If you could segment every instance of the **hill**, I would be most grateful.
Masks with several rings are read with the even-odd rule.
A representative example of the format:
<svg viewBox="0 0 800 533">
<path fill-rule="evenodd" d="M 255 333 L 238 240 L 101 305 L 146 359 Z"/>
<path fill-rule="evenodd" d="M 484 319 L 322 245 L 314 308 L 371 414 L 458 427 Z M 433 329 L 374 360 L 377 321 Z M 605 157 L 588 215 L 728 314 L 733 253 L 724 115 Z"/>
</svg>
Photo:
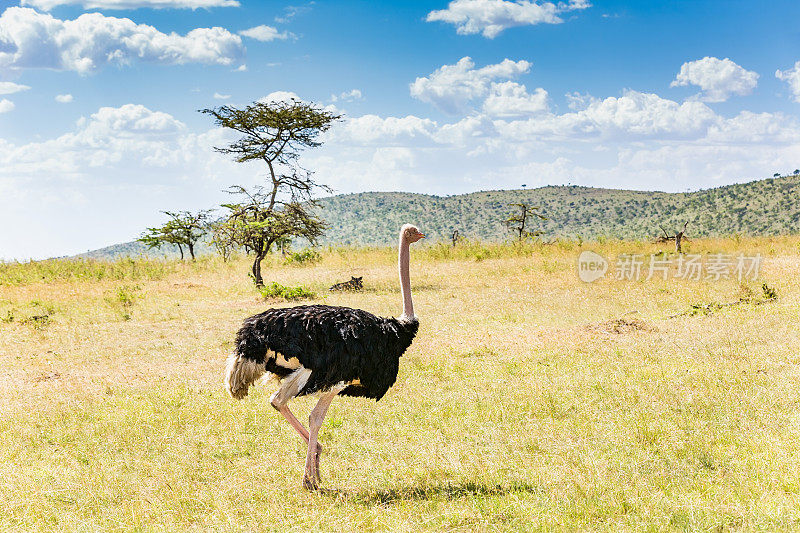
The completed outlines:
<svg viewBox="0 0 800 533">
<path fill-rule="evenodd" d="M 661 224 L 671 232 L 688 221 L 690 238 L 736 234 L 773 235 L 794 233 L 800 230 L 800 176 L 789 176 L 685 193 L 623 190 L 574 186 L 549 186 L 528 190 L 485 191 L 444 197 L 400 192 L 373 192 L 339 195 L 322 199 L 322 216 L 331 226 L 321 244 L 382 245 L 394 242 L 398 226 L 410 220 L 425 230 L 432 240 L 448 240 L 456 228 L 467 239 L 502 240 L 510 236 L 502 222 L 510 215 L 509 203 L 523 202 L 539 206 L 548 220 L 537 223 L 536 228 L 545 231 L 545 238 L 563 237 L 589 240 L 605 237 L 632 239 L 650 238 L 657 234 Z M 174 256 L 176 252 L 164 250 L 149 254 L 144 246 L 135 242 L 112 246 L 81 255 L 85 257 L 114 257 L 137 254 Z M 200 253 L 211 251 L 206 246 Z"/>
</svg>

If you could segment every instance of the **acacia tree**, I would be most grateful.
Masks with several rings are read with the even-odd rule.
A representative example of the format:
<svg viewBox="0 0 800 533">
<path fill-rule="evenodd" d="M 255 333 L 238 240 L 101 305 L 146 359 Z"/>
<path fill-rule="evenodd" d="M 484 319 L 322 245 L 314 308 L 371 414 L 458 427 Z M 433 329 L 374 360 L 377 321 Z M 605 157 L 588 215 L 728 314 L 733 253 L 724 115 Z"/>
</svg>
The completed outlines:
<svg viewBox="0 0 800 533">
<path fill-rule="evenodd" d="M 175 212 L 161 211 L 171 218 L 163 226 L 154 228 L 147 228 L 146 232 L 137 240 L 144 243 L 150 248 L 160 248 L 163 243 L 177 245 L 181 255 L 181 260 L 185 258 L 183 246 L 186 246 L 193 262 L 195 258 L 194 245 L 207 232 L 209 216 L 212 210 L 202 210 L 196 213 L 185 211 Z"/>
<path fill-rule="evenodd" d="M 238 140 L 224 147 L 214 147 L 217 152 L 232 155 L 237 162 L 261 161 L 267 165 L 266 185 L 249 190 L 241 186 L 234 186 L 228 191 L 241 196 L 242 202 L 224 205 L 229 211 L 228 219 L 235 227 L 232 240 L 253 256 L 252 275 L 257 286 L 262 286 L 261 262 L 274 244 L 282 239 L 293 237 L 304 237 L 314 244 L 325 228 L 324 222 L 315 215 L 313 209 L 319 205 L 312 199 L 316 188 L 330 192 L 330 188 L 315 181 L 312 173 L 299 165 L 298 158 L 303 150 L 320 146 L 319 135 L 329 129 L 341 116 L 318 107 L 312 103 L 291 99 L 284 101 L 256 102 L 242 109 L 231 106 L 200 110 L 205 114 L 211 115 L 218 126 L 231 129 L 242 135 Z"/>
<path fill-rule="evenodd" d="M 295 201 L 284 202 L 276 200 L 276 206 L 270 209 L 271 192 L 261 187 L 250 190 L 240 186 L 232 186 L 228 192 L 238 195 L 243 201 L 222 205 L 229 210 L 228 223 L 232 231 L 230 235 L 231 242 L 245 249 L 254 258 L 251 271 L 254 282 L 259 287 L 263 286 L 261 263 L 274 244 L 283 242 L 291 236 L 306 238 L 311 244 L 316 244 L 318 238 L 328 226 L 308 208 L 316 206 L 316 202 L 312 200 L 302 203 Z"/>
<path fill-rule="evenodd" d="M 516 213 L 512 215 L 504 222 L 509 231 L 516 233 L 519 241 L 541 235 L 543 232 L 539 230 L 529 231 L 531 218 L 537 218 L 541 220 L 547 220 L 547 217 L 539 213 L 540 206 L 531 206 L 525 203 L 513 203 L 508 206 L 517 208 Z"/>
</svg>

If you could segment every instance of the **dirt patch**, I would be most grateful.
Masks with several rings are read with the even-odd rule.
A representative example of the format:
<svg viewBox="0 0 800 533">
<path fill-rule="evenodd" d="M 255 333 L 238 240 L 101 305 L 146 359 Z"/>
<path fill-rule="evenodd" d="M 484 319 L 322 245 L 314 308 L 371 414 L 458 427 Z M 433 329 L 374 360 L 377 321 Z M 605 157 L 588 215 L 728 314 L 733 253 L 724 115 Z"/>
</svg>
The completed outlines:
<svg viewBox="0 0 800 533">
<path fill-rule="evenodd" d="M 657 328 L 639 319 L 631 317 L 622 317 L 595 324 L 589 325 L 585 327 L 590 331 L 611 334 L 626 334 L 638 332 L 656 332 Z"/>
<path fill-rule="evenodd" d="M 61 374 L 58 372 L 46 372 L 35 377 L 30 381 L 37 383 L 46 381 L 57 380 L 61 378 Z"/>
</svg>

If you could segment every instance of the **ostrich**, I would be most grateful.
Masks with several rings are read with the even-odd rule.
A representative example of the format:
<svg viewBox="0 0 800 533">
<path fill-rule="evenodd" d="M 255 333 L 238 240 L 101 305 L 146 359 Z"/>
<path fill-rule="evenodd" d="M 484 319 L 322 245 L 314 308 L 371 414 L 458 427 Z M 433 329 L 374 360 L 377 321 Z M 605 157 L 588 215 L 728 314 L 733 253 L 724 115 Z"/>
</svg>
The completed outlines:
<svg viewBox="0 0 800 533">
<path fill-rule="evenodd" d="M 409 275 L 409 245 L 425 237 L 414 225 L 406 224 L 400 229 L 398 259 L 403 311 L 399 318 L 383 318 L 359 309 L 324 305 L 309 305 L 269 310 L 246 319 L 237 335 L 234 352 L 228 357 L 225 380 L 226 387 L 233 398 L 242 399 L 247 395 L 250 386 L 264 374 L 281 381 L 280 387 L 270 398 L 271 405 L 281 413 L 308 445 L 303 484 L 306 490 L 317 490 L 320 482 L 319 463 L 322 448 L 318 441 L 319 431 L 332 400 L 339 394 L 379 400 L 394 383 L 398 372 L 399 359 L 412 342 L 420 324 L 414 314 Z M 308 431 L 286 405 L 292 398 L 320 392 L 320 399 L 310 414 Z"/>
</svg>

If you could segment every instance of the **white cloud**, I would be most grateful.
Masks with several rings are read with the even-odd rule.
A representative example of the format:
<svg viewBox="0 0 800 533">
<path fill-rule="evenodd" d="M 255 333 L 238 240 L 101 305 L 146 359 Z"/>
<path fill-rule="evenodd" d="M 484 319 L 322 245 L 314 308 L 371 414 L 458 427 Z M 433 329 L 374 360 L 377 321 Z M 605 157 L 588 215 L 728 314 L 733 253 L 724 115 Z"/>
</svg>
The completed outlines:
<svg viewBox="0 0 800 533">
<path fill-rule="evenodd" d="M 239 34 L 262 42 L 269 42 L 275 40 L 284 40 L 296 37 L 290 32 L 285 31 L 280 33 L 276 28 L 265 25 L 260 25 L 238 32 Z"/>
<path fill-rule="evenodd" d="M 484 37 L 492 39 L 506 29 L 517 26 L 560 23 L 564 21 L 559 15 L 568 11 L 581 10 L 590 7 L 588 0 L 572 0 L 555 3 L 524 0 L 509 1 L 505 0 L 454 0 L 449 3 L 447 9 L 432 11 L 427 16 L 427 22 L 440 21 L 456 25 L 458 34 L 471 34 L 482 33 Z"/>
<path fill-rule="evenodd" d="M 60 94 L 56 96 L 55 97 L 56 102 L 61 103 L 71 103 L 74 99 L 72 95 L 70 94 Z"/>
<path fill-rule="evenodd" d="M 127 104 L 117 108 L 103 107 L 89 117 L 83 117 L 77 121 L 75 131 L 50 140 L 19 146 L 5 145 L 0 153 L 0 176 L 40 178 L 47 175 L 52 179 L 73 179 L 90 175 L 95 168 L 115 167 L 116 171 L 124 168 L 126 176 L 141 171 L 141 167 L 159 167 L 170 161 L 184 157 L 169 140 L 185 131 L 185 125 L 167 113 L 152 111 L 141 105 Z"/>
<path fill-rule="evenodd" d="M 536 114 L 548 110 L 548 92 L 539 87 L 530 95 L 524 85 L 509 81 L 501 83 L 493 83 L 490 92 L 483 105 L 483 112 L 490 116 L 501 118 L 509 118 Z"/>
<path fill-rule="evenodd" d="M 216 91 L 213 95 L 214 100 L 215 99 L 222 100 L 226 100 L 231 98 L 231 95 L 221 94 L 217 92 Z"/>
<path fill-rule="evenodd" d="M 243 64 L 241 65 L 234 70 L 238 72 L 243 72 L 247 71 L 247 67 L 246 64 Z"/>
<path fill-rule="evenodd" d="M 434 105 L 446 113 L 454 114 L 464 112 L 468 103 L 476 98 L 485 97 L 490 91 L 493 80 L 511 78 L 530 71 L 531 63 L 525 60 L 515 61 L 505 59 L 500 63 L 486 66 L 478 69 L 474 68 L 474 63 L 470 57 L 464 57 L 453 65 L 445 65 L 439 68 L 428 77 L 417 78 L 410 86 L 410 92 L 412 96 L 420 100 Z"/>
<path fill-rule="evenodd" d="M 792 69 L 783 70 L 777 69 L 775 75 L 780 80 L 787 82 L 793 94 L 794 100 L 800 104 L 800 61 L 797 61 Z"/>
<path fill-rule="evenodd" d="M 237 7 L 241 4 L 236 0 L 21 0 L 21 6 L 28 5 L 40 10 L 47 11 L 63 5 L 78 5 L 86 9 L 95 9 L 118 10 L 144 8 L 163 9 L 169 8 L 184 9 L 191 9 L 219 7 Z"/>
<path fill-rule="evenodd" d="M 702 101 L 713 102 L 721 102 L 726 100 L 733 94 L 742 96 L 750 94 L 756 88 L 759 75 L 755 72 L 746 70 L 728 58 L 721 60 L 715 57 L 705 57 L 702 59 L 684 63 L 675 80 L 671 83 L 670 87 L 694 85 L 699 86 L 703 91 L 699 97 Z"/>
<path fill-rule="evenodd" d="M 342 144 L 354 144 L 360 146 L 382 145 L 387 146 L 412 146 L 421 144 L 430 144 L 438 128 L 438 124 L 434 120 L 420 118 L 412 115 L 404 117 L 382 117 L 370 114 L 345 120 L 343 124 L 331 129 L 328 135 L 330 139 Z"/>
<path fill-rule="evenodd" d="M 298 16 L 306 13 L 311 11 L 312 7 L 315 3 L 314 1 L 310 1 L 308 4 L 301 6 L 293 6 L 291 5 L 284 8 L 284 16 L 275 16 L 275 21 L 279 23 L 289 23 L 293 19 Z"/>
<path fill-rule="evenodd" d="M 7 99 L 0 99 L 0 113 L 5 113 L 11 111 L 15 108 L 15 104 L 11 101 Z"/>
<path fill-rule="evenodd" d="M 289 91 L 275 91 L 262 98 L 257 101 L 262 103 L 277 102 L 287 102 L 292 100 L 303 101 L 296 93 Z"/>
<path fill-rule="evenodd" d="M 30 89 L 30 86 L 18 84 L 11 82 L 0 82 L 0 95 L 12 94 Z"/>
<path fill-rule="evenodd" d="M 107 17 L 99 13 L 86 13 L 73 20 L 59 20 L 48 14 L 42 14 L 28 8 L 10 7 L 0 17 L 0 68 L 18 69 L 27 68 L 45 68 L 57 70 L 72 70 L 83 74 L 88 73 L 108 64 L 124 65 L 135 60 L 166 64 L 196 63 L 230 65 L 244 54 L 241 38 L 220 27 L 195 29 L 183 36 L 173 33 L 165 34 L 148 25 L 138 24 L 126 18 Z"/>
<path fill-rule="evenodd" d="M 358 89 L 351 89 L 353 90 L 343 92 L 338 95 L 331 95 L 331 102 L 344 101 L 353 101 L 362 99 L 362 92 Z"/>
<path fill-rule="evenodd" d="M 698 138 L 705 135 L 709 127 L 717 122 L 718 116 L 706 105 L 698 101 L 677 102 L 662 98 L 655 94 L 628 91 L 623 96 L 592 100 L 584 110 L 557 115 L 550 114 L 529 119 L 498 123 L 498 127 L 508 139 L 528 139 L 532 138 L 555 139 L 592 139 L 601 138 L 618 140 L 652 138 L 665 139 L 677 139 Z"/>
<path fill-rule="evenodd" d="M 598 100 L 587 93 L 581 93 L 576 91 L 574 92 L 570 92 L 565 94 L 566 99 L 568 104 L 568 108 L 574 111 L 580 111 L 586 109 L 591 104 Z"/>
</svg>

